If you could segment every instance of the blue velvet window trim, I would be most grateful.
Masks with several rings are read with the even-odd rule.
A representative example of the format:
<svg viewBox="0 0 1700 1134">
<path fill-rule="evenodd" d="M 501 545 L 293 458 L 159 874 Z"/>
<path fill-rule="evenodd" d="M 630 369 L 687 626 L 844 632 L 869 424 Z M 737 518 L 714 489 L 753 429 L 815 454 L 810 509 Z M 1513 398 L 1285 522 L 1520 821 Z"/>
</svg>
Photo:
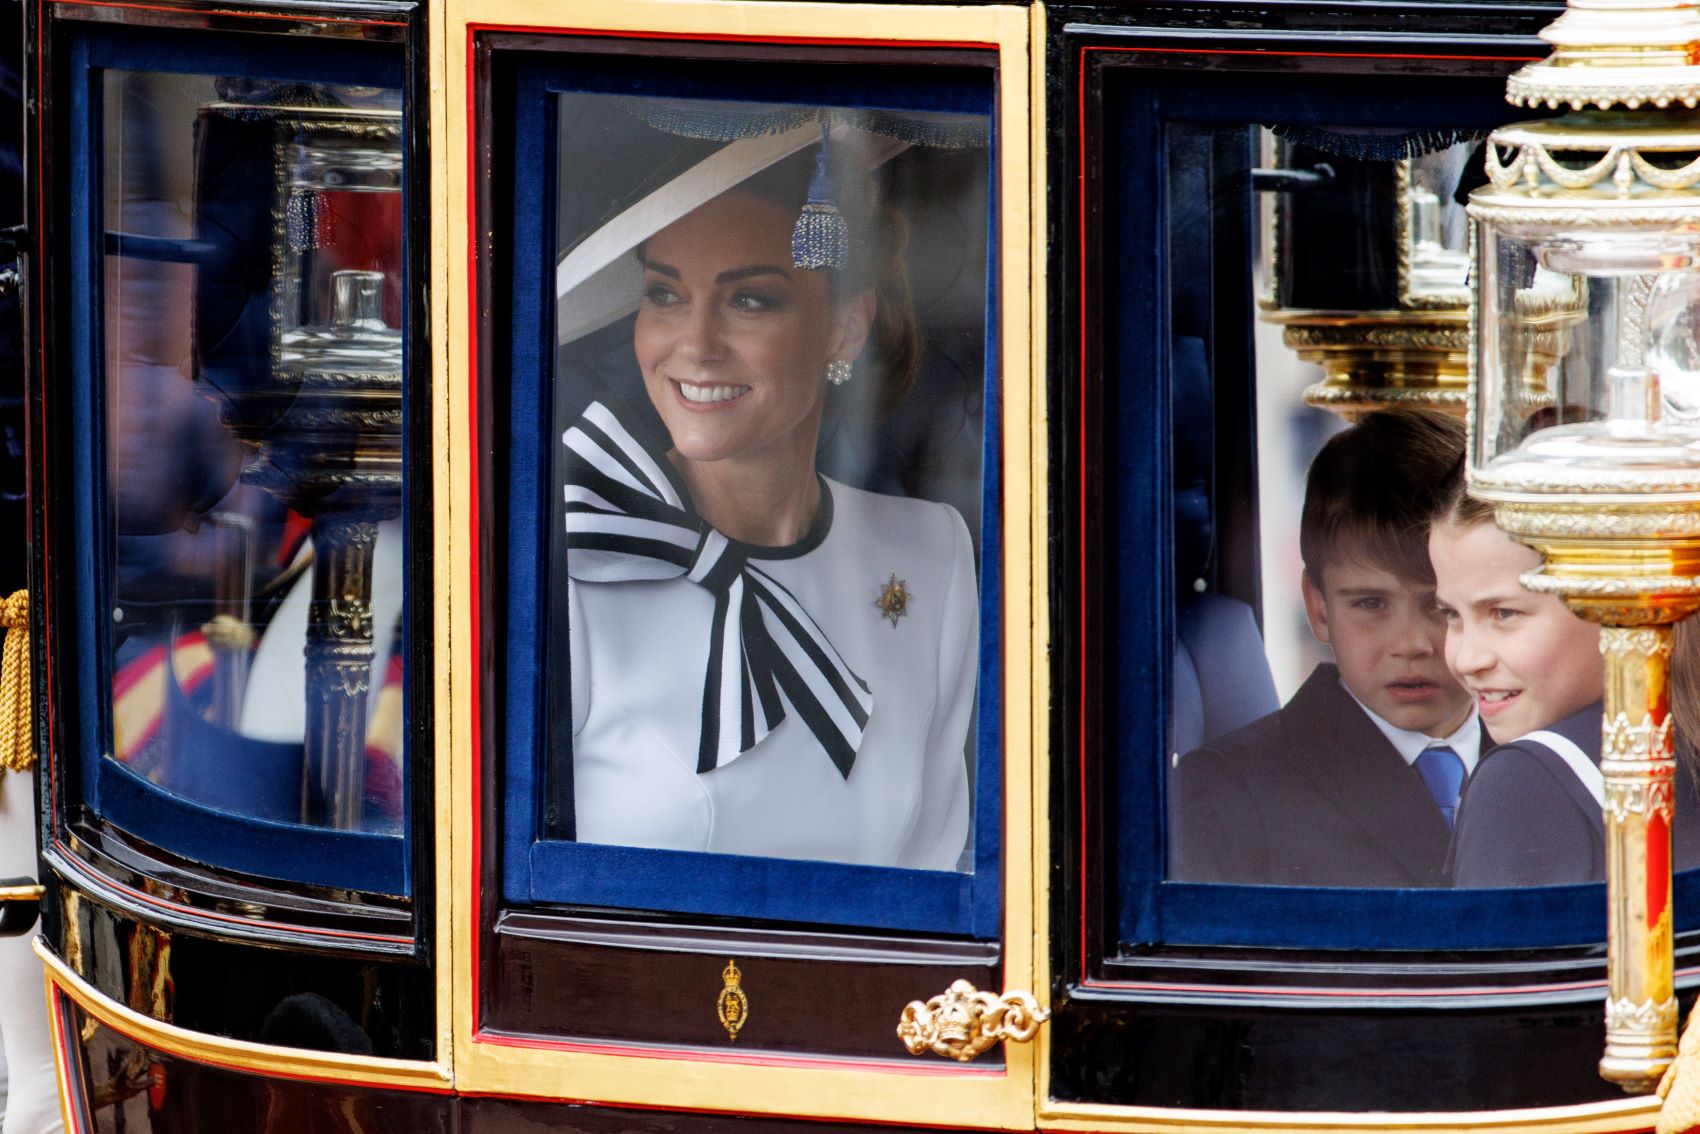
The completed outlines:
<svg viewBox="0 0 1700 1134">
<path fill-rule="evenodd" d="M 708 99 L 991 115 L 994 105 L 992 70 L 979 71 L 982 81 L 962 80 L 966 68 L 958 68 L 953 79 L 915 67 L 905 76 L 896 76 L 890 67 L 823 67 L 814 64 L 680 61 L 635 57 L 585 56 L 570 63 L 523 65 L 516 68 L 521 86 L 560 92 L 570 91 L 679 99 Z"/>
<path fill-rule="evenodd" d="M 538 425 L 552 420 L 554 179 L 557 162 L 556 92 L 577 91 L 991 113 L 995 72 L 955 68 L 938 72 L 808 67 L 786 64 L 718 66 L 638 58 L 587 56 L 512 65 L 514 107 L 496 113 L 513 124 L 512 317 L 507 368 L 509 442 L 498 484 L 506 486 L 506 531 L 502 533 L 506 583 L 502 687 L 506 695 L 502 802 L 503 894 L 505 901 L 561 903 L 996 938 L 1001 928 L 1001 583 L 999 569 L 1001 502 L 996 310 L 987 312 L 980 679 L 973 874 L 605 846 L 543 838 L 550 670 L 566 660 L 547 656 L 548 554 L 553 495 L 548 483 L 553 430 Z M 988 279 L 996 303 L 996 241 L 989 252 Z"/>
<path fill-rule="evenodd" d="M 406 75 L 405 56 L 398 45 L 368 43 L 343 39 L 272 36 L 225 32 L 196 32 L 134 27 L 112 27 L 84 32 L 89 67 L 235 77 L 297 80 L 303 82 L 404 88 Z"/>
<path fill-rule="evenodd" d="M 103 342 L 102 73 L 106 69 L 294 80 L 302 82 L 405 87 L 405 58 L 400 46 L 340 40 L 120 27 L 82 28 L 71 45 L 71 67 L 65 81 L 70 104 L 70 138 L 54 140 L 74 156 L 68 200 L 73 302 L 71 313 L 75 374 L 70 393 L 75 479 L 71 523 L 87 537 L 76 542 L 76 578 L 79 596 L 74 663 L 79 688 L 90 693 L 77 699 L 76 746 L 83 799 L 98 815 L 154 845 L 187 858 L 255 876 L 336 888 L 394 895 L 409 894 L 408 836 L 343 831 L 260 819 L 201 805 L 171 794 L 105 756 L 112 731 L 110 703 L 94 691 L 111 688 L 109 564 L 112 520 L 107 504 Z"/>
<path fill-rule="evenodd" d="M 1604 884 L 1452 891 L 1428 889 L 1361 890 L 1163 883 L 1161 939 L 1169 944 L 1286 947 L 1301 938 L 1308 948 L 1354 950 L 1445 950 L 1549 947 L 1604 942 L 1606 931 L 1606 904 Z M 1700 869 L 1677 874 L 1673 894 L 1674 930 L 1680 933 L 1700 928 Z"/>
<path fill-rule="evenodd" d="M 556 841 L 531 843 L 529 858 L 534 888 L 530 900 L 634 909 L 659 909 L 688 914 L 758 916 L 763 919 L 905 931 L 966 933 L 972 922 L 973 877 L 960 874 L 831 863 L 594 845 Z M 563 888 L 570 889 L 570 898 L 560 897 Z"/>
<path fill-rule="evenodd" d="M 1114 691 L 1113 762 L 1106 778 L 1115 792 L 1108 839 L 1116 860 L 1102 866 L 1118 906 L 1116 928 L 1123 943 L 1355 950 L 1451 950 L 1550 947 L 1604 942 L 1606 929 L 1603 888 L 1600 884 L 1506 890 L 1368 890 L 1166 883 L 1166 815 L 1174 620 L 1171 420 L 1196 408 L 1174 406 L 1169 376 L 1168 232 L 1164 205 L 1166 130 L 1171 123 L 1274 124 L 1491 128 L 1508 119 L 1501 82 L 1488 78 L 1430 84 L 1414 76 L 1187 73 L 1140 68 L 1106 77 L 1103 151 L 1110 177 L 1105 208 L 1094 214 L 1109 250 L 1101 292 L 1116 309 L 1106 322 L 1113 394 L 1106 473 L 1118 487 L 1105 530 L 1116 533 L 1108 550 L 1122 585 L 1108 585 L 1114 640 L 1102 682 Z M 1675 908 L 1679 930 L 1700 928 L 1700 870 L 1676 879 Z"/>
<path fill-rule="evenodd" d="M 184 857 L 259 877 L 282 878 L 332 888 L 396 895 L 409 893 L 405 840 L 402 836 L 338 830 L 270 821 L 197 804 L 158 787 L 113 760 L 104 760 L 100 767 L 104 818 Z"/>
</svg>

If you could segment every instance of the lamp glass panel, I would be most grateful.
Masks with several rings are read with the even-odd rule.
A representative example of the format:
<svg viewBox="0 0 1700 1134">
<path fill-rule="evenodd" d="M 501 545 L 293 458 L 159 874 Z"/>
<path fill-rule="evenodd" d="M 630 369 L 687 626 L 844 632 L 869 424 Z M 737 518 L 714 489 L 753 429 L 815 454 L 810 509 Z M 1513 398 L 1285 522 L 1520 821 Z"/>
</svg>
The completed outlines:
<svg viewBox="0 0 1700 1134">
<path fill-rule="evenodd" d="M 401 411 L 403 278 L 400 90 L 117 69 L 101 72 L 99 281 L 102 324 L 96 384 L 106 442 L 96 502 L 105 515 L 106 673 L 112 726 L 103 741 L 102 803 L 134 815 L 211 813 L 363 832 L 401 834 L 404 811 Z"/>
</svg>

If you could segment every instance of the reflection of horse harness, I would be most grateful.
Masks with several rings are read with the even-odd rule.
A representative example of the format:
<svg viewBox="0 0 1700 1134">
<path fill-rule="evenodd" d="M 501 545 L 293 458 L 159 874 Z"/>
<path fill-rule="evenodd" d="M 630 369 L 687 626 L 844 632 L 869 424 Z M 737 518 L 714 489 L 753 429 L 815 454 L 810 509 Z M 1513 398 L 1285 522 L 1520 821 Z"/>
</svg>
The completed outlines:
<svg viewBox="0 0 1700 1134">
<path fill-rule="evenodd" d="M 326 812 L 321 788 L 308 773 L 302 741 L 301 697 L 279 694 L 300 682 L 300 658 L 310 581 L 311 552 L 306 550 L 279 579 L 269 621 L 259 631 L 229 615 L 218 615 L 197 630 L 174 630 L 119 668 L 113 678 L 115 758 L 152 782 L 187 799 L 240 814 L 281 822 L 314 822 Z M 390 607 L 389 632 L 376 636 L 384 651 L 374 662 L 364 746 L 363 829 L 400 830 L 403 797 L 401 760 L 404 645 L 397 584 L 378 591 L 380 607 Z"/>
</svg>

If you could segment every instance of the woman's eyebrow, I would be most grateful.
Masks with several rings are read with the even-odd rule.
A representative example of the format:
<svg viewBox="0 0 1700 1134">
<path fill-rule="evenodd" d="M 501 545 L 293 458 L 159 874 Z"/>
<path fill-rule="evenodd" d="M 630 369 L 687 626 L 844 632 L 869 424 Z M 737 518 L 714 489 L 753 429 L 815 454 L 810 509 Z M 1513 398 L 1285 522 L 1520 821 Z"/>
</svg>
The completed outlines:
<svg viewBox="0 0 1700 1134">
<path fill-rule="evenodd" d="M 680 279 L 680 273 L 678 269 L 664 263 L 646 258 L 642 258 L 641 262 L 643 269 L 674 279 Z"/>
<path fill-rule="evenodd" d="M 778 275 L 789 280 L 790 272 L 781 267 L 766 265 L 753 265 L 747 267 L 732 269 L 719 273 L 716 277 L 716 283 L 725 283 L 734 282 L 762 275 Z"/>
</svg>

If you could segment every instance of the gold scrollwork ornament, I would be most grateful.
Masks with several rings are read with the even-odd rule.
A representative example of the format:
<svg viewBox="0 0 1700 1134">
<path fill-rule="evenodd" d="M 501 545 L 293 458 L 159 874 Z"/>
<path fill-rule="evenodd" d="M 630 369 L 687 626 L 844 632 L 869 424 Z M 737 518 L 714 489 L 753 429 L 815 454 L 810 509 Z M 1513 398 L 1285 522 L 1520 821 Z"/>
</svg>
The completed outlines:
<svg viewBox="0 0 1700 1134">
<path fill-rule="evenodd" d="M 1049 1011 L 1040 1007 L 1031 993 L 1013 990 L 1002 995 L 979 991 L 967 981 L 954 981 L 946 992 L 925 1002 L 911 1001 L 904 1009 L 896 1030 L 910 1054 L 919 1055 L 926 1051 L 962 1062 L 970 1061 L 1001 1041 L 1028 1042 L 1036 1035 L 1039 1025 L 1049 1018 Z"/>
</svg>

